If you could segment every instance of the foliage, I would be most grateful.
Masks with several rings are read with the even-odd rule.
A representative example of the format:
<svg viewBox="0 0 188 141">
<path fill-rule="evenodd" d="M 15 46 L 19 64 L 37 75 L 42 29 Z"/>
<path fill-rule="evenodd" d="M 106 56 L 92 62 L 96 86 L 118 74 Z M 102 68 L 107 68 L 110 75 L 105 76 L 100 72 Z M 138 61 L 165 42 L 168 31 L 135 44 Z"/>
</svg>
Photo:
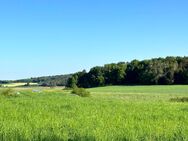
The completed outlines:
<svg viewBox="0 0 188 141">
<path fill-rule="evenodd" d="M 188 57 L 167 57 L 165 58 L 156 58 L 148 60 L 138 61 L 140 60 L 134 60 L 130 62 L 123 62 L 107 64 L 103 66 L 98 66 L 91 68 L 89 72 L 83 71 L 75 73 L 76 74 L 63 75 L 40 77 L 35 78 L 18 80 L 14 81 L 0 81 L 0 84 L 15 83 L 21 82 L 28 83 L 37 83 L 41 86 L 46 86 L 50 87 L 59 86 L 66 86 L 71 88 L 78 87 L 90 88 L 94 87 L 112 85 L 161 85 L 184 84 L 188 84 Z"/>
<path fill-rule="evenodd" d="M 28 82 L 23 86 L 29 87 L 30 86 L 30 82 Z"/>
<path fill-rule="evenodd" d="M 77 86 L 78 79 L 77 81 L 78 76 L 74 74 L 73 76 L 69 78 L 67 82 L 66 87 L 71 88 L 76 88 Z"/>
<path fill-rule="evenodd" d="M 63 75 L 49 76 L 39 77 L 27 79 L 23 79 L 14 81 L 14 82 L 18 82 L 33 83 L 37 83 L 41 86 L 46 86 L 50 87 L 59 86 L 65 86 L 67 84 L 67 80 L 71 77 L 71 74 L 67 74 L 69 75 Z"/>
<path fill-rule="evenodd" d="M 188 84 L 188 57 L 168 57 L 164 58 L 157 58 L 149 60 L 137 61 L 139 60 L 134 60 L 130 62 L 122 62 L 115 64 L 116 63 L 108 64 L 104 65 L 103 67 L 99 67 L 99 66 L 91 68 L 91 69 L 88 73 L 85 71 L 80 72 L 76 73 L 73 75 L 68 80 L 67 86 L 71 87 L 75 87 L 75 86 L 87 88 L 102 86 L 111 85 L 160 85 L 181 84 Z"/>
<path fill-rule="evenodd" d="M 75 94 L 82 97 L 89 97 L 90 96 L 90 92 L 85 90 L 84 88 L 77 88 L 75 87 L 72 91 L 72 92 L 70 93 Z"/>
</svg>

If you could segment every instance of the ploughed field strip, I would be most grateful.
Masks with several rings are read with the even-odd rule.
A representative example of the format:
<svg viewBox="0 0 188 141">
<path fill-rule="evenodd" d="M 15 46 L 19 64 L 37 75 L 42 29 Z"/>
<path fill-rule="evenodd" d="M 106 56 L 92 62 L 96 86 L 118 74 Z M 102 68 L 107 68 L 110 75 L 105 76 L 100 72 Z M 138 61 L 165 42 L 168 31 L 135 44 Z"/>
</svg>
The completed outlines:
<svg viewBox="0 0 188 141">
<path fill-rule="evenodd" d="M 0 95 L 0 140 L 79 140 L 104 140 L 108 141 L 113 140 L 149 140 L 147 141 L 155 140 L 181 140 L 188 141 L 188 104 L 187 100 L 188 94 L 188 86 L 184 86 L 115 86 L 86 89 L 91 93 L 91 97 L 81 97 L 72 95 L 70 90 L 62 90 L 62 88 L 54 88 L 50 89 L 38 88 L 28 88 L 30 89 L 15 88 L 14 90 L 18 95 L 10 96 Z"/>
</svg>

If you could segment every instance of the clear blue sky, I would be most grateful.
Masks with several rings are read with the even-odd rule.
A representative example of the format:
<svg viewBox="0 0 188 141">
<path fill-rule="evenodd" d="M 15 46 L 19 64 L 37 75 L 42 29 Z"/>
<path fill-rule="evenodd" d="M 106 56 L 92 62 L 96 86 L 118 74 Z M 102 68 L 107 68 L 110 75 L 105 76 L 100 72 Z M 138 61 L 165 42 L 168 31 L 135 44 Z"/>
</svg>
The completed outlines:
<svg viewBox="0 0 188 141">
<path fill-rule="evenodd" d="M 184 56 L 188 55 L 188 0 L 0 0 L 0 79 L 9 79 L 28 78 L 28 77 L 70 73 L 90 68 L 97 65 L 101 65 L 108 63 L 123 61 L 129 61 L 135 59 L 147 59 L 155 57 L 176 56 Z"/>
</svg>

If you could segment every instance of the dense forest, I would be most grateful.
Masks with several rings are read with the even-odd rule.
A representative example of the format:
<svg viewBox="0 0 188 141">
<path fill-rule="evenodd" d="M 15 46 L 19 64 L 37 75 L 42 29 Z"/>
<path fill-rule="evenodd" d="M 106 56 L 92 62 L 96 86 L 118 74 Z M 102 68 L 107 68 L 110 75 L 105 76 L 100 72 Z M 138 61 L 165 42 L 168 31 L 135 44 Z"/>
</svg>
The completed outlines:
<svg viewBox="0 0 188 141">
<path fill-rule="evenodd" d="M 78 72 L 74 74 L 69 78 L 67 83 L 67 87 L 77 87 L 75 86 L 87 88 L 102 86 L 111 85 L 161 85 L 182 84 L 188 84 L 188 57 L 167 57 L 165 58 L 157 58 L 149 60 L 137 61 L 139 60 L 134 60 L 130 62 L 121 62 L 117 63 L 107 64 L 103 66 L 99 66 L 93 67 L 88 73 L 84 70 L 80 72 Z"/>
</svg>

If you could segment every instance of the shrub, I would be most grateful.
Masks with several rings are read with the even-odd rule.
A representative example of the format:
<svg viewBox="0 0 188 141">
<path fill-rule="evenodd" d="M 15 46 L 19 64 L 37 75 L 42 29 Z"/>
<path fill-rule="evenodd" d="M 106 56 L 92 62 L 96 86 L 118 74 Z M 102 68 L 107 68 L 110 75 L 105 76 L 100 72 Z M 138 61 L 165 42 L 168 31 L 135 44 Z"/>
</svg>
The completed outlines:
<svg viewBox="0 0 188 141">
<path fill-rule="evenodd" d="M 26 87 L 30 86 L 30 82 L 28 82 L 23 86 L 27 86 Z"/>
<path fill-rule="evenodd" d="M 75 94 L 82 97 L 89 97 L 90 96 L 90 92 L 87 91 L 83 88 L 75 88 L 72 90 L 72 94 Z"/>
<path fill-rule="evenodd" d="M 180 97 L 182 98 L 178 97 L 176 98 L 171 98 L 170 101 L 175 102 L 188 102 L 188 97 Z"/>
<path fill-rule="evenodd" d="M 17 96 L 17 95 L 13 89 L 9 88 L 7 89 L 5 89 L 0 92 L 0 95 L 7 96 Z"/>
</svg>

